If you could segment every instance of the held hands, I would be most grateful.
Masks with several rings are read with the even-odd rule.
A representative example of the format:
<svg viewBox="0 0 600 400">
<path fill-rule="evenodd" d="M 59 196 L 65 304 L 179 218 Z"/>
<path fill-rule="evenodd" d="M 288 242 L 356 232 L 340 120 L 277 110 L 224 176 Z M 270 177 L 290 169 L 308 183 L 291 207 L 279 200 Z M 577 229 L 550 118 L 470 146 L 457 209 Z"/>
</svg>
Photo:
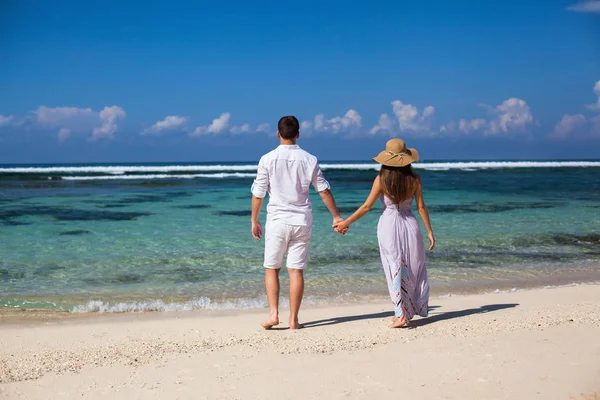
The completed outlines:
<svg viewBox="0 0 600 400">
<path fill-rule="evenodd" d="M 343 219 L 340 217 L 335 217 L 333 220 L 333 227 L 335 231 L 343 235 L 347 232 L 349 228 L 349 224 Z"/>
<path fill-rule="evenodd" d="M 262 231 L 262 227 L 259 221 L 252 221 L 252 226 L 251 231 L 252 235 L 255 239 L 260 241 L 261 239 Z"/>
</svg>

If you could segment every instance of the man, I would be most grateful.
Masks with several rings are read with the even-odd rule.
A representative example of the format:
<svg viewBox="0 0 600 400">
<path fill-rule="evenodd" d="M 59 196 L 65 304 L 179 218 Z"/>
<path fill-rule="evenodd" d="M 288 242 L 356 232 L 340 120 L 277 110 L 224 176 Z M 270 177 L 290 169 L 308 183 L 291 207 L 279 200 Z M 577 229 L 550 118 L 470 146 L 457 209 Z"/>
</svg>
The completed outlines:
<svg viewBox="0 0 600 400">
<path fill-rule="evenodd" d="M 283 116 L 278 123 L 278 137 L 281 143 L 277 148 L 263 156 L 259 162 L 257 175 L 252 186 L 252 236 L 259 241 L 262 234 L 262 227 L 259 221 L 259 216 L 265 194 L 269 192 L 269 202 L 267 208 L 267 220 L 265 228 L 265 248 L 264 252 L 265 284 L 270 310 L 269 319 L 261 324 L 267 330 L 279 324 L 279 273 L 282 266 L 284 256 L 287 252 L 287 265 L 290 282 L 290 306 L 289 325 L 290 329 L 302 328 L 298 321 L 298 314 L 304 292 L 304 280 L 303 271 L 306 267 L 309 245 L 312 233 L 312 209 L 309 193 L 310 185 L 313 185 L 333 217 L 333 224 L 342 221 L 328 183 L 323 176 L 316 157 L 301 149 L 296 143 L 300 133 L 298 120 L 293 116 Z"/>
</svg>

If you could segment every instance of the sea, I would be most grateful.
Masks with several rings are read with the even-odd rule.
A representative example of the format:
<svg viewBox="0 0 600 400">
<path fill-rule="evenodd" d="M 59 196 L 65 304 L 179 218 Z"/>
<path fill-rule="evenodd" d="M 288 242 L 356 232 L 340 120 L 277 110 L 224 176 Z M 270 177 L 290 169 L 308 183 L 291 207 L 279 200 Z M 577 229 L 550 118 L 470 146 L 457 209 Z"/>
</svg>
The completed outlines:
<svg viewBox="0 0 600 400">
<path fill-rule="evenodd" d="M 213 309 L 265 308 L 262 261 L 264 242 L 253 240 L 250 230 L 250 188 L 256 172 L 256 162 L 199 163 L 0 165 L 0 310 L 96 313 Z M 425 198 L 436 238 L 436 248 L 426 255 L 433 296 L 442 296 L 600 282 L 600 160 L 578 161 L 435 161 L 413 164 L 423 181 Z M 387 288 L 379 257 L 376 228 L 382 206 L 378 205 L 343 236 L 333 232 L 331 216 L 313 189 L 313 234 L 306 277 L 305 304 L 324 305 L 387 299 Z M 343 217 L 351 214 L 367 197 L 379 166 L 372 162 L 320 162 Z M 282 271 L 282 300 L 287 298 L 286 273 Z M 264 224 L 266 213 L 265 206 L 260 217 Z"/>
</svg>

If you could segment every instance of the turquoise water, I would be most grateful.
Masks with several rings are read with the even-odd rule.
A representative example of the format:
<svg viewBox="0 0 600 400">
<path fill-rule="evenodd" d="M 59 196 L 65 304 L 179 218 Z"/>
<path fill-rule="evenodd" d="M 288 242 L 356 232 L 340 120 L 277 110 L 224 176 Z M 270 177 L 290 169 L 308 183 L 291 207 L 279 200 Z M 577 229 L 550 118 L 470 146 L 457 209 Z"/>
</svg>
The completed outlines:
<svg viewBox="0 0 600 400">
<path fill-rule="evenodd" d="M 263 306 L 262 245 L 250 236 L 250 188 L 256 167 L 251 163 L 225 163 L 219 164 L 84 166 L 0 166 L 0 307 L 90 311 L 116 311 Z M 442 293 L 556 282 L 596 279 L 600 274 L 600 162 L 526 163 L 469 163 L 447 162 L 417 164 L 437 241 L 436 249 L 428 255 L 428 267 L 434 292 Z M 376 228 L 380 205 L 353 226 L 345 237 L 331 230 L 331 218 L 317 194 L 312 192 L 314 224 L 307 276 L 307 302 L 351 301 L 371 296 L 386 296 L 386 287 L 379 261 Z M 366 199 L 377 170 L 373 163 L 321 163 L 343 216 L 349 215 Z"/>
</svg>

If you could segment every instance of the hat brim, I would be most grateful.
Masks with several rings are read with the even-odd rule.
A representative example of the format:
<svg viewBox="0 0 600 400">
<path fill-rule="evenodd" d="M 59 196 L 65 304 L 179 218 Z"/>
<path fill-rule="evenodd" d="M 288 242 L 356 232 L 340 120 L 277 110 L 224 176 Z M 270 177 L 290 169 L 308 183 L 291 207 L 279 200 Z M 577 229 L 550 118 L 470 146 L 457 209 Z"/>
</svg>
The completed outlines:
<svg viewBox="0 0 600 400">
<path fill-rule="evenodd" d="M 419 160 L 418 151 L 414 148 L 408 148 L 407 155 L 398 156 L 390 154 L 388 151 L 384 151 L 380 152 L 377 156 L 372 160 L 386 166 L 397 167 L 402 167 L 410 164 Z"/>
</svg>

